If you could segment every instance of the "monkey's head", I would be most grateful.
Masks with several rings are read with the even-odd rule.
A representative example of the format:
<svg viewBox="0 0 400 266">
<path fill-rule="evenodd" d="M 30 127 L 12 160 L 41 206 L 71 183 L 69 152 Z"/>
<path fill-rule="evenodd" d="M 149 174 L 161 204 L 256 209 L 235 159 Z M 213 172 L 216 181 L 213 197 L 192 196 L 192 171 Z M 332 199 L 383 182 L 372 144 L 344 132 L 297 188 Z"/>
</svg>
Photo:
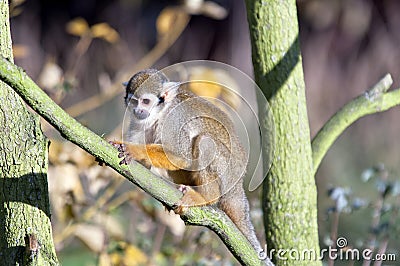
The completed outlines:
<svg viewBox="0 0 400 266">
<path fill-rule="evenodd" d="M 128 108 L 131 109 L 135 120 L 140 123 L 143 122 L 151 124 L 158 119 L 158 115 L 175 96 L 177 88 L 179 87 L 179 83 L 175 82 L 170 82 L 166 76 L 161 72 L 155 69 L 147 69 L 134 74 L 126 85 L 126 91 L 125 102 Z"/>
</svg>

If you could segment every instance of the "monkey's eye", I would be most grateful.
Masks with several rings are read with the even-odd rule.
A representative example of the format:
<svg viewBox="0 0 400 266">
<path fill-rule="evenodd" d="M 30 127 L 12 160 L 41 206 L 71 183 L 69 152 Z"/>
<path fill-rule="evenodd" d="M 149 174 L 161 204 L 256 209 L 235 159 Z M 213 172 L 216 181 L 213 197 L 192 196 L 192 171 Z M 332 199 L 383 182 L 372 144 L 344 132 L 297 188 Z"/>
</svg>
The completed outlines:
<svg viewBox="0 0 400 266">
<path fill-rule="evenodd" d="M 150 99 L 146 98 L 144 98 L 143 100 L 142 98 L 142 103 L 146 105 L 148 105 L 150 103 Z"/>
</svg>

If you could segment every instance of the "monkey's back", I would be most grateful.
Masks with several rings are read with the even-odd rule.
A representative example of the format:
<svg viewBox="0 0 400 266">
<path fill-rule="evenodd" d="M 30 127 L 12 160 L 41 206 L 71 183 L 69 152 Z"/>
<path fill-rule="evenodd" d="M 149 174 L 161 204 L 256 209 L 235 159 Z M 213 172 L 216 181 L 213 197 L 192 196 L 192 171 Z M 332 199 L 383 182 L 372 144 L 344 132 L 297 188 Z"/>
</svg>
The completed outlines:
<svg viewBox="0 0 400 266">
<path fill-rule="evenodd" d="M 160 134 L 158 140 L 165 148 L 182 157 L 188 160 L 190 167 L 182 172 L 169 173 L 175 181 L 188 185 L 197 186 L 197 190 L 208 199 L 224 197 L 225 194 L 237 190 L 243 191 L 241 179 L 245 173 L 248 158 L 246 153 L 241 145 L 238 137 L 235 131 L 233 123 L 227 114 L 215 105 L 209 101 L 192 93 L 184 88 L 180 88 L 170 108 L 166 110 L 164 122 L 158 125 Z"/>
</svg>

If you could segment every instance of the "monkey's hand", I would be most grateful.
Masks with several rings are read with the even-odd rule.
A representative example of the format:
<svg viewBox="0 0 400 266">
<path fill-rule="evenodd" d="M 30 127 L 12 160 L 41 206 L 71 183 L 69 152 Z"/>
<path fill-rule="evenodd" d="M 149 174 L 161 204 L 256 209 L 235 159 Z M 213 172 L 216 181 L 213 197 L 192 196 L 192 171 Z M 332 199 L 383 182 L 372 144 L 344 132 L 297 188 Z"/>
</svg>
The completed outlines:
<svg viewBox="0 0 400 266">
<path fill-rule="evenodd" d="M 126 144 L 120 141 L 110 141 L 108 142 L 116 148 L 117 148 L 118 152 L 119 152 L 118 157 L 120 158 L 124 158 L 120 161 L 120 165 L 125 164 L 129 164 L 130 162 L 133 158 L 133 156 L 126 151 Z"/>
<path fill-rule="evenodd" d="M 195 206 L 203 206 L 209 204 L 209 202 L 199 193 L 193 189 L 189 186 L 184 185 L 180 185 L 178 189 L 184 194 L 180 201 L 176 203 L 173 207 L 174 212 L 177 214 L 182 215 L 187 209 L 187 208 Z"/>
<path fill-rule="evenodd" d="M 110 141 L 110 145 L 111 144 L 118 149 L 120 158 L 123 158 L 119 164 L 129 164 L 133 160 L 137 161 L 141 163 L 148 168 L 152 166 L 168 170 L 173 171 L 184 169 L 188 167 L 188 163 L 183 159 L 179 157 L 165 151 L 161 144 L 139 144 L 125 143 L 118 141 Z"/>
</svg>

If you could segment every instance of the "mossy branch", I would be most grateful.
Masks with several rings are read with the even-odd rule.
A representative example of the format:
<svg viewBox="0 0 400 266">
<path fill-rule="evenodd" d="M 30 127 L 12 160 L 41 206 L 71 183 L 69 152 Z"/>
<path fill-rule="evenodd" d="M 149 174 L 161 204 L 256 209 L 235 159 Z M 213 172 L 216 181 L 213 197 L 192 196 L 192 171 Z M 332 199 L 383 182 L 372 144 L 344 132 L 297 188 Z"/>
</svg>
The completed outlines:
<svg viewBox="0 0 400 266">
<path fill-rule="evenodd" d="M 118 164 L 121 160 L 118 156 L 118 151 L 104 139 L 94 133 L 70 116 L 60 107 L 32 81 L 24 71 L 1 56 L 0 63 L 0 80 L 7 84 L 34 110 L 39 114 L 61 133 L 63 137 L 72 142 L 111 167 L 130 181 L 141 188 L 163 204 L 171 208 L 176 203 L 181 199 L 182 193 L 165 180 L 151 173 L 148 169 L 133 161 L 129 166 Z M 182 217 L 186 224 L 193 225 L 205 226 L 209 228 L 217 234 L 232 253 L 243 265 L 260 265 L 260 261 L 257 253 L 252 247 L 245 237 L 222 211 L 209 207 L 194 207 L 188 209 Z"/>
<path fill-rule="evenodd" d="M 348 103 L 332 116 L 317 134 L 312 141 L 313 161 L 313 169 L 315 174 L 323 158 L 328 150 L 341 133 L 354 122 L 360 118 L 367 115 L 385 111 L 395 106 L 400 105 L 400 89 L 393 90 L 388 92 L 389 89 L 393 82 L 390 74 L 388 74 L 375 85 L 372 88 Z"/>
</svg>

